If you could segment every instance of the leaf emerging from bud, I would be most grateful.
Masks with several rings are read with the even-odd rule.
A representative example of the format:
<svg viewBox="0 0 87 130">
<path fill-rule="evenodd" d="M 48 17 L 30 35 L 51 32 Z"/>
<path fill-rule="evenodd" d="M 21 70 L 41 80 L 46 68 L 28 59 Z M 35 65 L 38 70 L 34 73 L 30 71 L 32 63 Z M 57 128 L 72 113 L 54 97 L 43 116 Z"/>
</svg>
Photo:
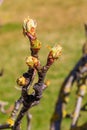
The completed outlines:
<svg viewBox="0 0 87 130">
<path fill-rule="evenodd" d="M 35 34 L 35 32 L 37 25 L 36 21 L 28 17 L 28 18 L 25 19 L 23 23 L 23 27 L 26 33 L 27 32 L 28 32 L 33 35 Z"/>
<path fill-rule="evenodd" d="M 22 75 L 21 77 L 17 79 L 17 84 L 20 86 L 24 86 L 26 82 L 26 80 Z"/>
<path fill-rule="evenodd" d="M 50 54 L 53 58 L 54 59 L 58 59 L 61 55 L 62 51 L 62 47 L 59 45 L 54 46 L 51 50 L 50 53 Z"/>
<path fill-rule="evenodd" d="M 32 56 L 30 56 L 26 58 L 26 63 L 29 67 L 33 67 L 38 65 L 38 59 Z"/>
</svg>

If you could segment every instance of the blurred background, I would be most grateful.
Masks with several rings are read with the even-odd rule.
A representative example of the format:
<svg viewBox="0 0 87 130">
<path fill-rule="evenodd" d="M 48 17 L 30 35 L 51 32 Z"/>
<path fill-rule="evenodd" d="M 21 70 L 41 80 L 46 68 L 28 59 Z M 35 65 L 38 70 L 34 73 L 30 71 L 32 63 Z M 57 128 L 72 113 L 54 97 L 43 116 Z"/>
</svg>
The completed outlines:
<svg viewBox="0 0 87 130">
<path fill-rule="evenodd" d="M 22 29 L 23 20 L 28 16 L 29 16 L 34 19 L 36 19 L 38 25 L 37 28 L 37 35 L 38 39 L 42 42 L 42 47 L 39 56 L 42 63 L 43 64 L 45 64 L 49 49 L 47 47 L 49 44 L 52 48 L 53 45 L 60 44 L 63 48 L 63 50 L 61 58 L 57 61 L 54 64 L 50 69 L 47 74 L 46 80 L 47 79 L 51 81 L 50 86 L 44 92 L 43 97 L 39 105 L 35 107 L 33 107 L 30 111 L 33 117 L 32 120 L 32 130 L 36 129 L 37 130 L 49 130 L 50 119 L 53 113 L 55 105 L 61 85 L 64 79 L 75 64 L 80 58 L 82 55 L 82 47 L 86 39 L 85 34 L 84 25 L 87 21 L 87 0 L 45 0 L 47 1 L 41 0 L 31 0 L 27 1 L 23 0 L 0 0 L 0 69 L 4 68 L 4 73 L 3 77 L 0 78 L 0 100 L 7 101 L 10 103 L 6 106 L 6 109 L 8 109 L 10 105 L 14 105 L 15 99 L 16 101 L 21 94 L 21 91 L 18 90 L 14 87 L 17 87 L 16 80 L 22 73 L 27 71 L 27 66 L 25 63 L 25 59 L 30 53 L 29 47 L 29 42 L 27 38 L 23 36 Z M 70 96 L 70 101 L 67 107 L 68 112 L 72 112 L 74 108 L 76 97 L 76 92 L 77 88 L 75 83 L 72 92 Z M 62 129 L 64 129 L 68 130 L 71 120 L 69 119 L 64 119 L 62 125 Z M 4 115 L 0 112 L 0 123 L 2 123 L 6 121 L 10 114 L 10 112 L 8 115 Z M 85 112 L 83 112 L 81 117 L 79 121 L 79 124 L 81 124 L 86 121 L 87 121 L 87 117 Z M 26 130 L 26 116 L 23 120 L 22 126 L 22 130 Z M 86 102 L 87 96 L 87 94 L 84 99 L 84 102 Z"/>
</svg>

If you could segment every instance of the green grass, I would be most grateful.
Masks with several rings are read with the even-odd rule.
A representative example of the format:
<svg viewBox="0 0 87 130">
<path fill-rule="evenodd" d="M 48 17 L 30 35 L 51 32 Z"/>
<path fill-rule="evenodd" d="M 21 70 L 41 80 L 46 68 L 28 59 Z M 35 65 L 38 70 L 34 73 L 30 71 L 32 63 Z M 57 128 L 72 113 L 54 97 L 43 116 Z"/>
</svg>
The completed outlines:
<svg viewBox="0 0 87 130">
<path fill-rule="evenodd" d="M 60 87 L 64 79 L 75 64 L 81 56 L 82 54 L 82 46 L 85 40 L 84 29 L 83 24 L 87 19 L 87 4 L 86 0 L 77 0 L 75 1 L 71 0 L 67 1 L 61 0 L 51 0 L 43 1 L 45 0 L 40 1 L 40 0 L 25 2 L 25 0 L 6 0 L 8 1 L 4 1 L 4 2 L 0 8 L 0 68 L 4 68 L 4 73 L 3 77 L 0 78 L 0 100 L 8 101 L 9 103 L 8 107 L 7 108 L 17 100 L 21 93 L 21 92 L 15 89 L 16 84 L 16 80 L 23 72 L 27 71 L 27 67 L 25 63 L 25 57 L 29 55 L 30 54 L 29 47 L 29 42 L 27 38 L 23 36 L 22 31 L 22 27 L 23 19 L 28 16 L 29 16 L 37 20 L 38 23 L 37 32 L 38 39 L 42 42 L 42 46 L 41 50 L 39 54 L 42 64 L 45 64 L 46 58 L 46 57 L 43 58 L 44 54 L 48 54 L 47 44 L 48 45 L 53 46 L 53 45 L 58 43 L 62 45 L 63 49 L 62 56 L 59 60 L 55 62 L 48 72 L 46 79 L 49 79 L 51 83 L 49 87 L 48 87 L 46 91 L 44 91 L 43 96 L 39 105 L 31 109 L 30 112 L 31 112 L 33 117 L 32 120 L 32 130 L 47 130 L 49 129 L 50 119 L 54 110 L 55 103 L 60 89 Z M 73 111 L 75 103 L 76 91 L 76 85 L 74 85 L 69 104 L 68 104 L 67 109 L 69 112 Z M 63 120 L 62 129 L 68 130 L 70 125 L 70 120 L 65 119 Z M 5 122 L 9 115 L 4 115 L 0 113 L 0 123 Z M 87 121 L 87 116 L 83 113 L 81 114 L 85 116 L 83 117 L 82 115 L 79 124 L 81 124 L 85 121 Z M 22 130 L 25 130 L 26 124 L 26 118 L 24 118 L 23 121 L 22 126 Z M 84 97 L 84 102 L 85 102 L 87 98 L 87 94 L 85 98 Z M 73 99 L 72 101 L 72 97 L 74 97 Z"/>
</svg>

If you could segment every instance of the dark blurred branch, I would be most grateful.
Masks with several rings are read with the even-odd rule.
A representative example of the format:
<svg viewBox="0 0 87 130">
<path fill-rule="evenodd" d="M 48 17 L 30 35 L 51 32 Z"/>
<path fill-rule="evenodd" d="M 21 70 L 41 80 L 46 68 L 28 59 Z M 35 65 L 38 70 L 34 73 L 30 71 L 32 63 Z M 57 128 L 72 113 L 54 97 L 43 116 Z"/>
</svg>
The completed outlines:
<svg viewBox="0 0 87 130">
<path fill-rule="evenodd" d="M 2 76 L 4 72 L 4 69 L 1 69 L 0 72 L 0 76 Z"/>
</svg>

